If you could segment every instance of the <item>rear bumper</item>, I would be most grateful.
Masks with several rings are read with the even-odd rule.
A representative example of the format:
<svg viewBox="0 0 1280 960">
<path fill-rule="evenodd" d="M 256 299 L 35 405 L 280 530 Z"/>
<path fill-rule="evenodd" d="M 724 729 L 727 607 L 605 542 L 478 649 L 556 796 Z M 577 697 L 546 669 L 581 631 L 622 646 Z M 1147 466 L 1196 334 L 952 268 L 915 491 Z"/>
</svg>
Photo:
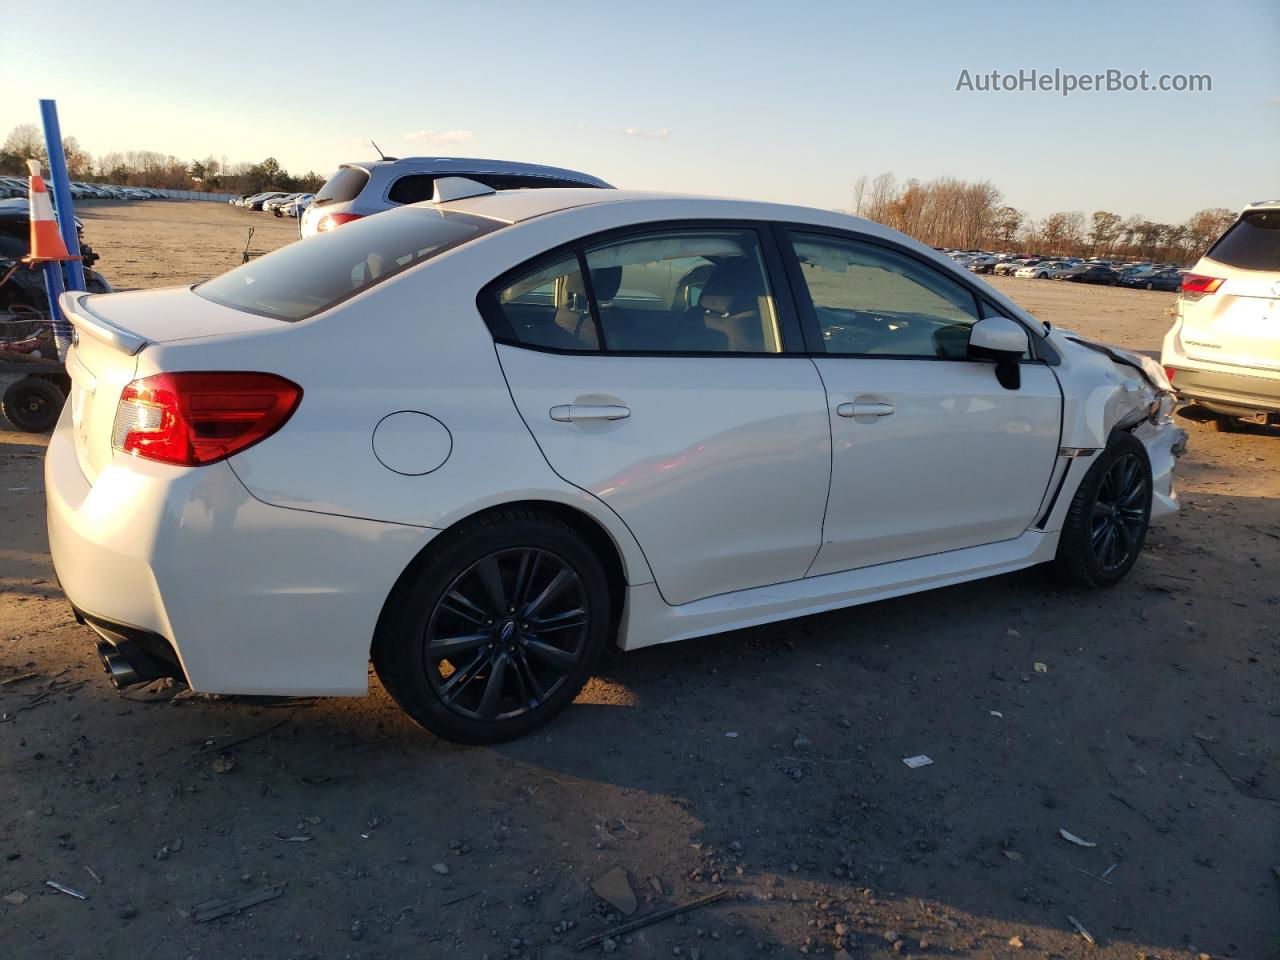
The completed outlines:
<svg viewBox="0 0 1280 960">
<path fill-rule="evenodd" d="M 1267 377 L 1245 372 L 1182 366 L 1175 363 L 1165 364 L 1176 371 L 1173 379 L 1174 387 L 1183 399 L 1201 402 L 1222 412 L 1245 415 L 1261 412 L 1280 413 L 1280 377 Z"/>
<path fill-rule="evenodd" d="M 271 506 L 252 498 L 226 462 L 190 470 L 119 457 L 90 484 L 77 462 L 69 415 L 64 414 L 50 440 L 45 467 L 49 543 L 59 580 L 73 606 L 132 664 L 126 650 L 163 662 L 163 649 L 172 649 L 177 667 L 195 690 L 220 693 L 361 695 L 366 691 L 369 644 L 384 601 L 396 579 L 435 531 Z"/>
</svg>

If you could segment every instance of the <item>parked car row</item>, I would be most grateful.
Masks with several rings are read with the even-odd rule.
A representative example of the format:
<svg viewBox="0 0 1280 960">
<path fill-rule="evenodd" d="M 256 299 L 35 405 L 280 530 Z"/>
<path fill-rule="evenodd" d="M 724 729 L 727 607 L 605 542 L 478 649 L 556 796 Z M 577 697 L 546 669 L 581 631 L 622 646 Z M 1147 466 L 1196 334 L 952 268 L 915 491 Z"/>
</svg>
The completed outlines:
<svg viewBox="0 0 1280 960">
<path fill-rule="evenodd" d="M 153 188 L 133 187 L 81 182 L 71 182 L 70 187 L 73 200 L 90 199 L 107 199 L 130 200 L 161 199 L 165 196 L 163 192 Z M 28 198 L 28 181 L 26 177 L 8 176 L 0 176 L 0 199 L 13 198 Z"/>
<path fill-rule="evenodd" d="M 266 191 L 230 199 L 229 204 L 251 210 L 273 213 L 277 216 L 299 217 L 315 196 L 310 193 L 300 192 Z"/>
<path fill-rule="evenodd" d="M 1096 258 L 1087 260 L 1075 257 L 1057 258 L 1012 254 L 991 254 L 979 251 L 942 251 L 971 272 L 1030 279 L 1049 279 L 1151 290 L 1178 291 L 1185 271 L 1170 264 L 1154 264 L 1149 261 L 1126 262 Z"/>
</svg>

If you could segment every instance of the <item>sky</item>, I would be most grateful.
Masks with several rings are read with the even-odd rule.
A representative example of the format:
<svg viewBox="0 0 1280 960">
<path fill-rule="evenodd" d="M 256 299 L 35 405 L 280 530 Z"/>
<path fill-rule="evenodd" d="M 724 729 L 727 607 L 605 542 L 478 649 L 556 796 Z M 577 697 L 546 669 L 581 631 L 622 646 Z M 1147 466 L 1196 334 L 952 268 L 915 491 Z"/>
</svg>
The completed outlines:
<svg viewBox="0 0 1280 960">
<path fill-rule="evenodd" d="M 810 2 L 508 2 L 250 3 L 232 0 L 157 17 L 154 4 L 64 0 L 39 16 L 44 31 L 6 30 L 0 38 L 0 138 L 18 123 L 39 122 L 38 98 L 56 98 L 63 129 L 93 154 L 144 148 L 189 159 L 210 155 L 254 162 L 273 155 L 291 172 L 331 173 L 340 162 L 373 158 L 371 138 L 390 156 L 455 155 L 515 159 L 583 169 L 622 187 L 725 195 L 846 209 L 857 177 L 892 172 L 900 179 L 948 176 L 994 182 L 1010 204 L 1038 218 L 1056 210 L 1107 210 L 1177 223 L 1203 207 L 1235 207 L 1280 195 L 1280 1 L 1005 4 Z M 986 92 L 956 89 L 963 74 L 1070 71 L 1210 75 L 1209 92 Z M 53 28 L 60 19 L 70 26 L 63 60 L 51 57 Z"/>
</svg>

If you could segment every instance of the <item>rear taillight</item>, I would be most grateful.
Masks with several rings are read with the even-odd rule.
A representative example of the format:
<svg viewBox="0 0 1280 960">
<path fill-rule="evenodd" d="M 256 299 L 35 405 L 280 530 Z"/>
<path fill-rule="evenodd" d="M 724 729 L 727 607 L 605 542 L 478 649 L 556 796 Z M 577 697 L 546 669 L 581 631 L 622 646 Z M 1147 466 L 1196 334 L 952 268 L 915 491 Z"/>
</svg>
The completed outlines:
<svg viewBox="0 0 1280 960">
<path fill-rule="evenodd" d="M 1213 294 L 1220 288 L 1225 279 L 1195 274 L 1184 274 L 1181 283 L 1181 292 L 1200 295 Z"/>
<path fill-rule="evenodd" d="M 336 228 L 336 227 L 349 222 L 359 219 L 364 215 L 348 213 L 334 213 L 323 216 L 317 223 L 317 232 L 325 232 Z"/>
<path fill-rule="evenodd" d="M 141 458 L 178 465 L 195 466 L 216 462 L 241 451 L 271 435 L 287 422 L 301 400 L 302 388 L 274 374 L 233 372 L 187 372 L 159 374 L 129 383 L 122 392 L 113 427 L 112 447 Z"/>
<path fill-rule="evenodd" d="M 1165 374 L 1168 380 L 1172 383 L 1174 379 L 1176 372 L 1176 368 L 1169 367 L 1165 366 L 1164 369 Z"/>
</svg>

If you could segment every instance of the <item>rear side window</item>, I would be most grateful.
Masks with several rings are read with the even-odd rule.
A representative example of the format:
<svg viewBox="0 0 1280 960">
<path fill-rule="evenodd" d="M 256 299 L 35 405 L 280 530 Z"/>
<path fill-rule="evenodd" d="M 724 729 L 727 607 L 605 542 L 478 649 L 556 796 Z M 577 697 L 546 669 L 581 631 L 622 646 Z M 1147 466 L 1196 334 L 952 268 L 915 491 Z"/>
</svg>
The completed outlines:
<svg viewBox="0 0 1280 960">
<path fill-rule="evenodd" d="M 782 352 L 779 323 L 756 231 L 747 229 L 709 231 L 684 229 L 666 233 L 645 233 L 568 254 L 556 262 L 533 269 L 489 293 L 501 315 L 501 322 L 489 321 L 501 340 L 514 339 L 523 345 L 563 350 L 621 353 L 726 353 L 769 354 Z"/>
<path fill-rule="evenodd" d="M 434 193 L 434 183 L 439 176 L 460 176 L 483 184 L 497 190 L 508 190 L 526 188 L 569 187 L 590 187 L 594 185 L 559 179 L 526 175 L 469 173 L 464 171 L 450 174 L 413 174 L 402 177 L 395 181 L 388 193 L 388 200 L 395 203 L 406 204 L 432 200 Z"/>
<path fill-rule="evenodd" d="M 347 224 L 343 228 L 294 243 L 196 286 L 193 290 L 205 299 L 244 311 L 285 321 L 301 320 L 325 310 L 406 269 L 503 226 L 499 221 L 430 209 L 416 208 L 391 211 Z"/>
<path fill-rule="evenodd" d="M 574 351 L 599 349 L 598 332 L 591 309 L 577 256 L 571 254 L 562 260 L 536 269 L 497 291 L 497 301 L 517 338 L 527 345 Z"/>
<path fill-rule="evenodd" d="M 361 167 L 343 166 L 329 178 L 316 194 L 314 201 L 317 205 L 333 202 L 348 202 L 355 199 L 364 188 L 370 178 L 368 172 Z"/>
<path fill-rule="evenodd" d="M 1280 270 L 1280 210 L 1264 210 L 1244 214 L 1214 245 L 1206 254 L 1210 259 L 1225 265 L 1241 269 L 1275 271 Z"/>
</svg>

